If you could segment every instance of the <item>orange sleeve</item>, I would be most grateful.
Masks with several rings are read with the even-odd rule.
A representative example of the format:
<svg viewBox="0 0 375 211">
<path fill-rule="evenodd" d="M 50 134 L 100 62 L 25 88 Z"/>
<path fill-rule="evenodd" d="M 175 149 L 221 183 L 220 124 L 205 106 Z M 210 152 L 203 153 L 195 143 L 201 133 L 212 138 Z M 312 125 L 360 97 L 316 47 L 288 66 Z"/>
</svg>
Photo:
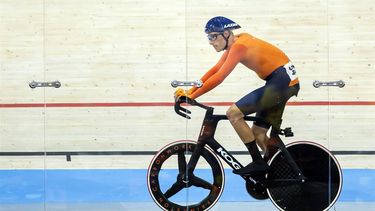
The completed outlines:
<svg viewBox="0 0 375 211">
<path fill-rule="evenodd" d="M 223 65 L 228 54 L 226 51 L 221 57 L 217 63 L 216 65 L 211 68 L 202 76 L 200 80 L 204 83 L 205 82 L 220 69 L 222 65 Z M 198 88 L 196 87 L 194 87 L 189 90 L 190 94 L 189 92 L 190 95 L 195 92 Z"/>
<path fill-rule="evenodd" d="M 203 85 L 201 88 L 197 88 L 193 90 L 189 97 L 195 99 L 200 96 L 211 90 L 223 82 L 226 77 L 230 74 L 235 67 L 241 60 L 246 52 L 246 46 L 238 44 L 234 44 L 229 51 L 230 52 L 226 51 L 221 58 L 217 65 L 212 68 L 201 78 Z"/>
</svg>

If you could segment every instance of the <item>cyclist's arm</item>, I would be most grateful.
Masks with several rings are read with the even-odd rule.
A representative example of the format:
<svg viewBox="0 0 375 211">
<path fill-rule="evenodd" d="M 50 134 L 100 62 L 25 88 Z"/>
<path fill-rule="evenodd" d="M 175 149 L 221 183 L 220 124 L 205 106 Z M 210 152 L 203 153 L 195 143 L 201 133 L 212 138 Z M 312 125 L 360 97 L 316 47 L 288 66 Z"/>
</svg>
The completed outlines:
<svg viewBox="0 0 375 211">
<path fill-rule="evenodd" d="M 223 65 L 228 54 L 229 53 L 225 52 L 224 53 L 216 64 L 203 75 L 200 80 L 204 83 L 205 82 L 220 69 L 222 65 Z M 190 89 L 188 94 L 190 95 L 195 92 L 198 88 L 196 87 L 194 87 Z"/>
<path fill-rule="evenodd" d="M 235 67 L 241 60 L 246 51 L 246 47 L 242 45 L 233 45 L 231 50 L 230 50 L 228 54 L 226 50 L 221 59 L 224 59 L 224 61 L 220 68 L 216 71 L 211 71 L 212 69 L 205 74 L 202 78 L 203 86 L 200 88 L 195 88 L 195 90 L 188 96 L 193 99 L 194 99 L 202 95 L 211 90 L 223 82 L 223 81 L 232 71 Z"/>
</svg>

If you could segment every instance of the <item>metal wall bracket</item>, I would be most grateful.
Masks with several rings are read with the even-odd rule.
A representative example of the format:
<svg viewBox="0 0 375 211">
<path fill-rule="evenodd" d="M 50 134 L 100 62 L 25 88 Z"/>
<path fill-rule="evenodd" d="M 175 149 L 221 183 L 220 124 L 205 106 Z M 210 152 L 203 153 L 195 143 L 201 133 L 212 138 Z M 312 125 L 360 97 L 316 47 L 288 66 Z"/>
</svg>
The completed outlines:
<svg viewBox="0 0 375 211">
<path fill-rule="evenodd" d="M 339 88 L 343 88 L 345 86 L 345 82 L 341 80 L 337 81 L 326 82 L 322 82 L 316 80 L 313 82 L 313 86 L 316 88 L 319 88 L 321 86 L 338 86 Z"/>
<path fill-rule="evenodd" d="M 33 81 L 29 83 L 29 87 L 33 89 L 39 87 L 52 87 L 57 88 L 61 87 L 61 83 L 59 81 L 47 82 L 39 82 Z"/>
<path fill-rule="evenodd" d="M 193 81 L 180 81 L 174 80 L 171 82 L 171 86 L 175 88 L 181 86 L 194 86 L 199 88 L 203 86 L 203 82 L 201 80 Z"/>
</svg>

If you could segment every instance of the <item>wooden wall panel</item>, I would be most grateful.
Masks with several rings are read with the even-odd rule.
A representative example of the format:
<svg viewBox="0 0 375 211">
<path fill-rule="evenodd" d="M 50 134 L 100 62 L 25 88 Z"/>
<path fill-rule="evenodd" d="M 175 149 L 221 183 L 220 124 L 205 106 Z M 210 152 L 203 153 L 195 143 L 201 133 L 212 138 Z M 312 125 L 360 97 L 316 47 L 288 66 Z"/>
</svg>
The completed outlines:
<svg viewBox="0 0 375 211">
<path fill-rule="evenodd" d="M 138 0 L 134 1 L 111 0 L 103 1 L 46 0 L 42 1 L 6 0 L 0 2 L 0 104 L 24 103 L 157 102 L 173 102 L 173 89 L 169 86 L 172 79 L 196 80 L 217 61 L 221 54 L 216 53 L 208 43 L 203 28 L 208 19 L 217 15 L 227 16 L 243 26 L 237 32 L 248 32 L 272 43 L 284 50 L 296 65 L 301 82 L 301 91 L 298 97 L 290 100 L 299 102 L 320 101 L 374 101 L 375 80 L 372 76 L 375 71 L 375 14 L 372 0 L 354 0 L 256 1 L 235 0 L 231 1 L 200 1 L 196 0 L 178 1 L 165 0 L 157 1 Z M 180 117 L 175 115 L 171 107 L 62 107 L 58 108 L 0 108 L 0 151 L 23 151 L 152 150 L 156 150 L 172 140 L 197 137 L 203 113 L 194 107 L 194 119 L 187 122 Z M 304 139 L 315 140 L 333 150 L 374 150 L 374 106 L 289 106 L 285 112 L 284 125 L 294 127 L 297 136 L 285 142 Z M 218 87 L 209 94 L 201 97 L 200 101 L 219 101 L 232 102 L 265 83 L 241 65 Z M 223 129 L 217 134 L 231 149 L 242 150 L 243 146 L 229 124 L 223 124 Z M 30 89 L 27 84 L 32 80 L 41 81 L 61 80 L 62 88 Z M 343 79 L 347 85 L 343 88 L 314 88 L 311 83 L 315 80 L 329 81 Z M 225 113 L 226 107 L 219 107 L 218 112 Z M 360 117 L 360 123 L 352 124 Z"/>
<path fill-rule="evenodd" d="M 82 3 L 82 7 L 75 1 L 57 1 L 46 1 L 46 52 L 47 56 L 46 60 L 49 78 L 59 78 L 65 87 L 46 96 L 48 101 L 79 102 L 85 101 L 94 102 L 102 102 L 147 101 L 154 100 L 156 96 L 160 99 L 165 100 L 167 95 L 161 93 L 168 88 L 172 76 L 177 72 L 185 71 L 184 15 L 184 4 L 180 1 L 175 2 L 169 1 L 121 1 L 117 0 L 109 1 L 90 1 L 90 4 Z"/>
<path fill-rule="evenodd" d="M 37 92 L 32 92 L 27 83 L 34 78 L 44 78 L 43 61 L 43 1 L 15 1 L 5 0 L 0 2 L 0 91 L 0 103 L 27 102 L 38 102 L 43 101 L 43 93 Z"/>
</svg>

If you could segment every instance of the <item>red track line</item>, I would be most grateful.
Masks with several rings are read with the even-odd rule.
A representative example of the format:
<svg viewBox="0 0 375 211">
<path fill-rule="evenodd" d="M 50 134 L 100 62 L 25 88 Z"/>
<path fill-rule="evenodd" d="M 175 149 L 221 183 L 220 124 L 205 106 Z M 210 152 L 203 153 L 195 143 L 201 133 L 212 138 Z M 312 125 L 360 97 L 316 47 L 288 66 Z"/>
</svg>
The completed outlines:
<svg viewBox="0 0 375 211">
<path fill-rule="evenodd" d="M 4 104 L 0 104 L 0 108 L 31 108 L 54 107 L 161 107 L 172 106 L 175 104 L 172 102 L 124 102 L 120 103 L 45 103 L 47 104 L 41 103 L 22 103 Z M 288 102 L 287 105 L 290 106 L 375 106 L 375 101 L 302 101 L 300 102 Z M 233 104 L 233 102 L 207 102 L 206 105 L 213 106 L 229 106 Z"/>
<path fill-rule="evenodd" d="M 371 106 L 375 105 L 375 102 L 373 101 L 307 101 L 305 102 L 288 102 L 287 105 L 292 106 L 332 106 Z"/>
</svg>

